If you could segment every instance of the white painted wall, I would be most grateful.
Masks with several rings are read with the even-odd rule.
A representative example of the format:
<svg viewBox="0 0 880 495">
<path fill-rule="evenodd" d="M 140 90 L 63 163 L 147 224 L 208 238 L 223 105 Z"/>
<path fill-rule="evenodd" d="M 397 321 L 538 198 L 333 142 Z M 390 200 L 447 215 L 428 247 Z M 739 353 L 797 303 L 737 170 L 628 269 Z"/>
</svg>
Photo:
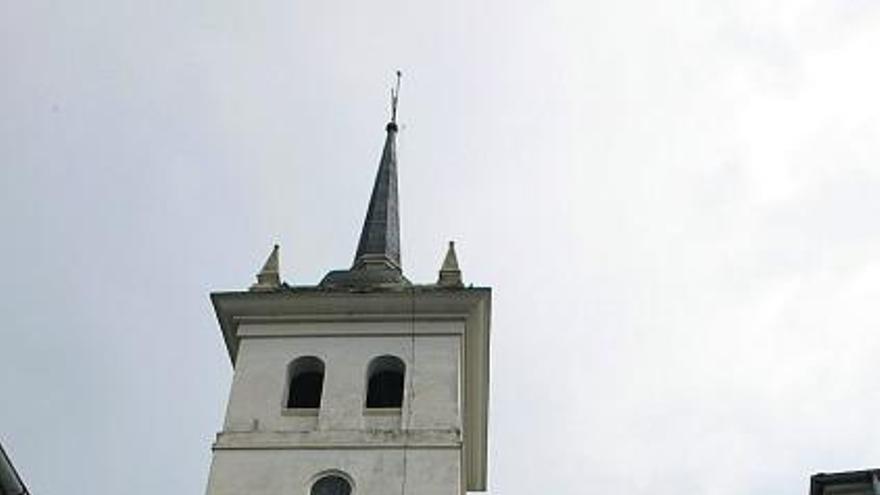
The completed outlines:
<svg viewBox="0 0 880 495">
<path fill-rule="evenodd" d="M 324 472 L 340 469 L 354 480 L 353 495 L 447 495 L 460 493 L 459 452 L 455 449 L 406 449 L 405 458 L 403 449 L 343 449 L 339 450 L 247 450 L 216 451 L 212 464 L 208 490 L 209 495 L 308 495 L 311 484 Z M 404 488 L 404 464 L 407 475 Z"/>
<path fill-rule="evenodd" d="M 452 495 L 461 493 L 461 370 L 463 321 L 404 321 L 372 322 L 339 321 L 331 322 L 246 323 L 237 329 L 241 340 L 223 432 L 218 435 L 208 486 L 208 495 L 306 494 L 316 474 L 333 468 L 343 471 L 353 479 L 357 495 L 418 494 Z M 406 365 L 404 404 L 399 415 L 365 415 L 366 371 L 371 358 L 387 354 L 399 357 Z M 324 360 L 325 375 L 321 406 L 317 417 L 293 415 L 285 407 L 288 363 L 307 354 Z"/>
</svg>

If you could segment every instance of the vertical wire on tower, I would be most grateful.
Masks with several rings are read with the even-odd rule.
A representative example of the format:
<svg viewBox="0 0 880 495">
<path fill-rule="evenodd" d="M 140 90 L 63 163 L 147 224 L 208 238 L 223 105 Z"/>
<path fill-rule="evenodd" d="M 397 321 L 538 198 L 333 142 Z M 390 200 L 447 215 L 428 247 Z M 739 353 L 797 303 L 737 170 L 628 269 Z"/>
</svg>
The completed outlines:
<svg viewBox="0 0 880 495">
<path fill-rule="evenodd" d="M 416 367 L 415 327 L 416 323 L 415 298 L 416 298 L 415 287 L 409 287 L 410 303 L 410 367 L 411 371 L 405 375 L 407 390 L 406 413 L 405 420 L 403 426 L 402 466 L 403 470 L 401 488 L 401 495 L 406 495 L 408 444 L 412 414 L 412 405 L 415 398 L 414 379 Z"/>
</svg>

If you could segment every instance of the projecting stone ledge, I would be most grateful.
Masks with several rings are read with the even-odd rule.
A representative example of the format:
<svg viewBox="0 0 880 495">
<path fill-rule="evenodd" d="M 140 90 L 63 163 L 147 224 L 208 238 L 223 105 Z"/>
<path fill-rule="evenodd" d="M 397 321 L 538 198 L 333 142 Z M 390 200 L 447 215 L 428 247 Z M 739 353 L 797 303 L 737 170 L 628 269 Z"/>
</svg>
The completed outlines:
<svg viewBox="0 0 880 495">
<path fill-rule="evenodd" d="M 463 441 L 462 431 L 456 429 L 396 429 L 365 431 L 361 430 L 311 431 L 224 431 L 218 433 L 213 448 L 217 450 L 261 449 L 364 449 L 387 448 L 460 448 Z"/>
</svg>

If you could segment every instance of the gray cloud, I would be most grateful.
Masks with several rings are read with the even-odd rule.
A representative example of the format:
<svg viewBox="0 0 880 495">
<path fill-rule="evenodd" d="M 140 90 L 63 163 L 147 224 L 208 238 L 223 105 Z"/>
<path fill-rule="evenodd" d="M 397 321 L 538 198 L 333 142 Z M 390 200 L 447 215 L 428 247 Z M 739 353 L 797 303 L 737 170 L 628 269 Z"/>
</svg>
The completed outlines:
<svg viewBox="0 0 880 495">
<path fill-rule="evenodd" d="M 0 435 L 34 493 L 67 493 L 72 480 L 94 494 L 204 491 L 213 434 L 219 428 L 231 372 L 207 298 L 208 291 L 245 288 L 274 241 L 281 242 L 284 276 L 297 283 L 314 283 L 327 271 L 350 263 L 380 149 L 392 69 L 404 69 L 400 138 L 403 262 L 411 280 L 433 281 L 447 239 L 456 238 L 466 281 L 494 286 L 491 493 L 582 493 L 584 489 L 636 493 L 801 494 L 812 472 L 877 466 L 880 444 L 872 434 L 880 403 L 871 394 L 877 373 L 878 231 L 878 129 L 877 8 L 872 2 L 730 2 L 715 4 L 628 2 L 449 2 L 429 6 L 402 2 L 297 4 L 265 0 L 246 3 L 91 1 L 87 6 L 39 1 L 8 3 L 0 16 L 0 109 L 0 217 L 5 234 L 0 253 L 4 273 Z"/>
</svg>

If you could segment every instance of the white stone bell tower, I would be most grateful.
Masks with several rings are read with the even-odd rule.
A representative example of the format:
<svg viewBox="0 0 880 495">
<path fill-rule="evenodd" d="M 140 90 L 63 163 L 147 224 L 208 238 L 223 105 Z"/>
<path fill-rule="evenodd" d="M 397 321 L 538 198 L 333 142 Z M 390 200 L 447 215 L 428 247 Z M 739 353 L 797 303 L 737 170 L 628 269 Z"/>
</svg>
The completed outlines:
<svg viewBox="0 0 880 495">
<path fill-rule="evenodd" d="M 486 489 L 489 356 L 490 288 L 464 288 L 453 245 L 449 246 L 437 283 L 413 284 L 403 276 L 400 259 L 397 188 L 396 123 L 392 117 L 355 259 L 351 269 L 332 271 L 317 286 L 295 286 L 280 282 L 277 245 L 249 291 L 212 293 L 211 297 L 234 369 L 234 375 L 223 430 L 217 434 L 207 489 L 207 495 L 457 495 Z"/>
</svg>

